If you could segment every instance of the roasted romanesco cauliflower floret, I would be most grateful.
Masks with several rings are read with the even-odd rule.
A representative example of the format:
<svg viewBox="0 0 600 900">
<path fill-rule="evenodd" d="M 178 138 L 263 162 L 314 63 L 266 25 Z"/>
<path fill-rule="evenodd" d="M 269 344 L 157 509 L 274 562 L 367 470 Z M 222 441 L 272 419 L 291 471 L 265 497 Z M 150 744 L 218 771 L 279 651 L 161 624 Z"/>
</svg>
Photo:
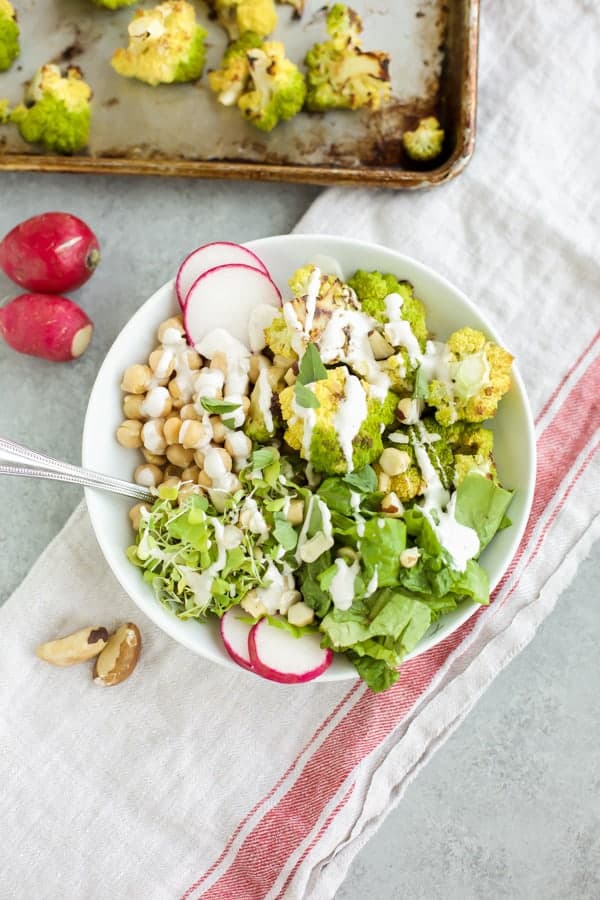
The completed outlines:
<svg viewBox="0 0 600 900">
<path fill-rule="evenodd" d="M 107 9 L 114 10 L 130 6 L 137 2 L 137 0 L 93 0 L 94 4 Z"/>
<path fill-rule="evenodd" d="M 19 39 L 19 28 L 16 19 L 16 15 L 11 3 L 6 0 L 0 0 L 0 72 L 7 70 L 12 64 L 19 54 L 20 50 Z"/>
<path fill-rule="evenodd" d="M 253 32 L 263 38 L 269 35 L 274 31 L 278 20 L 273 0 L 208 0 L 208 4 L 213 15 L 228 33 L 231 40 L 235 40 L 248 31 Z"/>
<path fill-rule="evenodd" d="M 497 473 L 493 453 L 494 436 L 492 431 L 477 424 L 458 422 L 447 429 L 449 439 L 454 455 L 454 483 L 457 488 L 469 473 L 475 472 L 484 476 L 497 483 Z"/>
<path fill-rule="evenodd" d="M 3 125 L 9 123 L 11 115 L 9 101 L 5 99 L 0 99 L 0 125 Z"/>
<path fill-rule="evenodd" d="M 374 271 L 370 272 L 359 269 L 347 283 L 355 290 L 363 310 L 384 325 L 390 322 L 397 310 L 402 320 L 408 322 L 412 331 L 423 351 L 428 334 L 424 304 L 415 296 L 412 284 L 405 280 L 399 281 L 395 276 Z M 386 299 L 395 296 L 400 297 L 386 303 Z"/>
<path fill-rule="evenodd" d="M 305 60 L 307 71 L 307 90 L 306 109 L 313 111 L 325 111 L 329 109 L 357 109 L 361 107 L 376 109 L 390 98 L 391 90 L 389 68 L 389 55 L 382 52 L 368 52 L 361 49 L 362 20 L 355 11 L 340 3 L 331 7 L 327 16 L 327 30 L 331 38 L 310 48 Z"/>
<path fill-rule="evenodd" d="M 513 357 L 508 351 L 486 338 L 482 332 L 466 327 L 452 334 L 446 344 L 448 353 L 446 378 L 434 378 L 428 385 L 427 404 L 435 409 L 435 420 L 444 425 L 450 425 L 457 421 L 480 422 L 495 415 L 500 400 L 511 387 L 511 368 Z"/>
<path fill-rule="evenodd" d="M 306 94 L 306 85 L 304 77 L 295 64 L 286 58 L 284 45 L 278 42 L 266 42 L 263 47 L 246 51 L 250 72 L 248 88 L 238 99 L 237 105 L 245 119 L 261 130 L 269 132 L 281 121 L 290 119 L 302 109 Z"/>
<path fill-rule="evenodd" d="M 393 390 L 400 392 L 412 392 L 414 385 L 414 378 L 420 355 L 425 348 L 428 333 L 425 308 L 423 304 L 414 294 L 413 286 L 407 281 L 400 281 L 390 274 L 358 270 L 349 281 L 360 302 L 361 309 L 381 324 L 381 335 L 391 349 L 390 353 L 381 363 L 381 368 L 390 379 L 390 385 Z"/>
<path fill-rule="evenodd" d="M 10 116 L 10 120 L 17 125 L 22 138 L 29 143 L 39 143 L 47 150 L 68 154 L 82 150 L 87 145 L 91 118 L 90 101 L 92 94 L 91 89 L 84 80 L 80 69 L 74 66 L 68 67 L 66 75 L 62 75 L 58 66 L 50 64 L 41 67 L 32 80 L 26 94 L 25 104 L 15 107 Z"/>
<path fill-rule="evenodd" d="M 193 6 L 183 0 L 167 0 L 151 10 L 137 10 L 128 28 L 129 42 L 127 49 L 119 48 L 113 55 L 111 63 L 116 72 L 122 76 L 135 78 L 151 85 L 193 81 L 201 77 L 205 61 L 205 40 L 207 32 L 197 23 Z"/>
<path fill-rule="evenodd" d="M 250 396 L 250 405 L 246 421 L 244 425 L 244 431 L 252 441 L 259 443 L 270 442 L 276 434 L 280 432 L 283 425 L 281 415 L 279 396 L 279 391 L 286 387 L 283 380 L 273 381 L 275 367 L 269 367 L 267 360 L 265 359 Z"/>
<path fill-rule="evenodd" d="M 253 32 L 245 32 L 239 39 L 231 43 L 227 48 L 223 56 L 220 69 L 210 71 L 207 76 L 211 90 L 217 94 L 218 102 L 225 106 L 232 106 L 236 104 L 242 94 L 246 89 L 250 75 L 250 68 L 247 55 L 248 50 L 262 47 L 263 39 L 257 34 Z"/>
<path fill-rule="evenodd" d="M 294 12 L 294 18 L 299 19 L 302 15 L 304 11 L 305 5 L 305 0 L 276 0 L 281 5 L 288 5 L 292 7 Z"/>
<path fill-rule="evenodd" d="M 381 426 L 392 423 L 396 399 L 391 393 L 383 402 L 372 397 L 369 385 L 353 374 L 344 365 L 327 370 L 327 378 L 316 382 L 310 388 L 319 403 L 318 408 L 306 408 L 296 401 L 294 386 L 286 387 L 280 394 L 281 412 L 287 427 L 284 437 L 291 448 L 299 451 L 301 457 L 309 462 L 316 471 L 328 474 L 341 474 L 374 462 L 382 452 Z"/>
<path fill-rule="evenodd" d="M 392 457 L 393 469 L 389 460 L 382 456 L 375 466 L 381 491 L 393 492 L 404 504 L 422 495 L 430 479 L 428 471 L 424 470 L 423 460 L 425 455 L 427 467 L 432 466 L 438 476 L 443 487 L 448 489 L 452 486 L 455 476 L 455 460 L 448 429 L 442 427 L 433 418 L 426 417 L 417 424 L 399 432 L 395 432 L 393 437 L 403 436 L 406 442 L 400 443 L 389 438 L 384 441 L 385 449 L 393 451 Z"/>
<path fill-rule="evenodd" d="M 442 150 L 444 138 L 444 131 L 436 117 L 430 116 L 420 120 L 417 127 L 414 131 L 408 131 L 404 133 L 402 139 L 405 150 L 408 156 L 415 161 L 430 161 L 439 156 Z"/>
</svg>

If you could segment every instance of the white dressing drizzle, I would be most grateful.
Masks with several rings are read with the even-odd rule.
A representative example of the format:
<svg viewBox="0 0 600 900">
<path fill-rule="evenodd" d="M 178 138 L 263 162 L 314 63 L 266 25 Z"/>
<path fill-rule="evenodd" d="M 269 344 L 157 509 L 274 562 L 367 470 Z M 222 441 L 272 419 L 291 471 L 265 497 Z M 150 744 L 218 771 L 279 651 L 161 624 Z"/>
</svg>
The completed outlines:
<svg viewBox="0 0 600 900">
<path fill-rule="evenodd" d="M 455 517 L 456 491 L 451 495 L 443 485 L 438 473 L 432 463 L 422 440 L 425 429 L 420 422 L 417 427 L 419 431 L 419 439 L 413 438 L 413 444 L 416 460 L 426 483 L 422 508 L 424 514 L 430 523 L 440 543 L 449 555 L 452 567 L 458 571 L 465 571 L 468 560 L 476 556 L 480 547 L 478 535 L 473 529 L 458 522 Z M 431 515 L 434 510 L 436 515 Z"/>
<path fill-rule="evenodd" d="M 353 441 L 359 432 L 361 426 L 367 416 L 367 400 L 365 392 L 359 378 L 351 374 L 346 368 L 345 390 L 343 399 L 340 403 L 333 419 L 333 423 L 349 471 L 353 471 Z"/>
<path fill-rule="evenodd" d="M 334 561 L 337 571 L 332 580 L 329 586 L 329 592 L 331 595 L 334 607 L 343 611 L 347 610 L 351 607 L 355 592 L 354 587 L 356 577 L 359 571 L 359 563 L 356 559 L 351 565 L 347 565 L 345 561 L 339 557 Z"/>
</svg>

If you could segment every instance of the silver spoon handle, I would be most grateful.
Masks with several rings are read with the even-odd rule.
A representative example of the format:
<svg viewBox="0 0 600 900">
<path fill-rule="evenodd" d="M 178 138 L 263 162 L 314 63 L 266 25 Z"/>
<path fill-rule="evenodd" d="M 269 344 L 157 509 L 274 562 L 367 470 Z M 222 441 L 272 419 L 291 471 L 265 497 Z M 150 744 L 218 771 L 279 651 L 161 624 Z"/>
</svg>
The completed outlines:
<svg viewBox="0 0 600 900">
<path fill-rule="evenodd" d="M 4 438 L 0 438 L 0 454 L 10 454 L 5 466 L 0 467 L 0 474 L 19 475 L 30 477 L 50 478 L 103 489 L 124 495 L 151 502 L 155 499 L 150 490 L 123 480 L 79 467 L 52 458 Z M 20 465 L 12 465 L 16 460 L 35 464 L 35 466 L 24 467 Z M 27 476 L 24 469 L 28 469 Z M 65 476 L 59 479 L 58 475 Z"/>
<path fill-rule="evenodd" d="M 113 483 L 111 479 L 98 479 L 90 478 L 83 474 L 79 475 L 58 471 L 31 468 L 17 465 L 13 466 L 0 464 L 0 475 L 17 476 L 50 480 L 70 483 L 104 490 L 143 501 L 153 502 L 154 498 L 150 492 L 143 487 L 123 482 Z"/>
</svg>

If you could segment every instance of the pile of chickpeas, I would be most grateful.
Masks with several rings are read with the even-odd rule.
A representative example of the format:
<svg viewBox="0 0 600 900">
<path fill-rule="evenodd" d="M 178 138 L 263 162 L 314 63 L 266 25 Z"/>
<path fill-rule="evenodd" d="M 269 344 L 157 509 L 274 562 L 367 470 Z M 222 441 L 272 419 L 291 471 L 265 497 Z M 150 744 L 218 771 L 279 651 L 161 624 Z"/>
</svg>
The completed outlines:
<svg viewBox="0 0 600 900">
<path fill-rule="evenodd" d="M 157 334 L 159 344 L 150 354 L 146 364 L 134 364 L 125 370 L 122 381 L 124 422 L 117 428 L 116 438 L 123 447 L 140 450 L 143 458 L 134 473 L 135 483 L 154 489 L 162 484 L 178 486 L 180 499 L 192 492 L 199 493 L 215 491 L 233 493 L 241 486 L 236 474 L 245 464 L 252 449 L 252 442 L 241 429 L 250 405 L 249 392 L 260 371 L 259 364 L 254 356 L 249 359 L 247 377 L 237 375 L 236 388 L 244 387 L 233 396 L 227 394 L 229 360 L 224 352 L 215 352 L 210 360 L 204 360 L 197 351 L 187 344 L 182 320 L 180 316 L 167 319 L 159 326 Z M 224 419 L 234 419 L 234 428 L 227 427 L 220 416 L 206 413 L 199 402 L 202 397 L 239 403 L 237 413 L 225 415 Z M 143 504 L 137 504 L 130 513 L 133 524 L 137 529 Z"/>
</svg>

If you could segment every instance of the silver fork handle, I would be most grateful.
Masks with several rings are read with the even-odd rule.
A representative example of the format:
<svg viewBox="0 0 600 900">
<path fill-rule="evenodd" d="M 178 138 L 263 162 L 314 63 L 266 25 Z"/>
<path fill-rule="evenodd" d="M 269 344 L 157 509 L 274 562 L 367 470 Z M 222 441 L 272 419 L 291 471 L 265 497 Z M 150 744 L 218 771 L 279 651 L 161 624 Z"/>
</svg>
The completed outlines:
<svg viewBox="0 0 600 900">
<path fill-rule="evenodd" d="M 23 466 L 13 466 L 0 464 L 0 475 L 17 476 L 50 480 L 75 484 L 104 490 L 142 501 L 153 502 L 155 498 L 149 491 L 142 487 L 127 483 L 113 483 L 109 478 L 105 480 L 90 478 L 85 475 L 79 475 L 58 471 L 53 471 L 40 468 L 36 469 Z"/>
<path fill-rule="evenodd" d="M 28 477 L 48 478 L 102 489 L 137 499 L 153 502 L 155 498 L 150 490 L 141 486 L 113 477 L 82 468 L 47 456 L 4 438 L 0 438 L 0 455 L 8 453 L 10 457 L 0 468 L 0 474 L 15 475 L 21 475 Z M 35 464 L 35 466 L 23 466 L 13 464 L 15 460 Z"/>
</svg>

